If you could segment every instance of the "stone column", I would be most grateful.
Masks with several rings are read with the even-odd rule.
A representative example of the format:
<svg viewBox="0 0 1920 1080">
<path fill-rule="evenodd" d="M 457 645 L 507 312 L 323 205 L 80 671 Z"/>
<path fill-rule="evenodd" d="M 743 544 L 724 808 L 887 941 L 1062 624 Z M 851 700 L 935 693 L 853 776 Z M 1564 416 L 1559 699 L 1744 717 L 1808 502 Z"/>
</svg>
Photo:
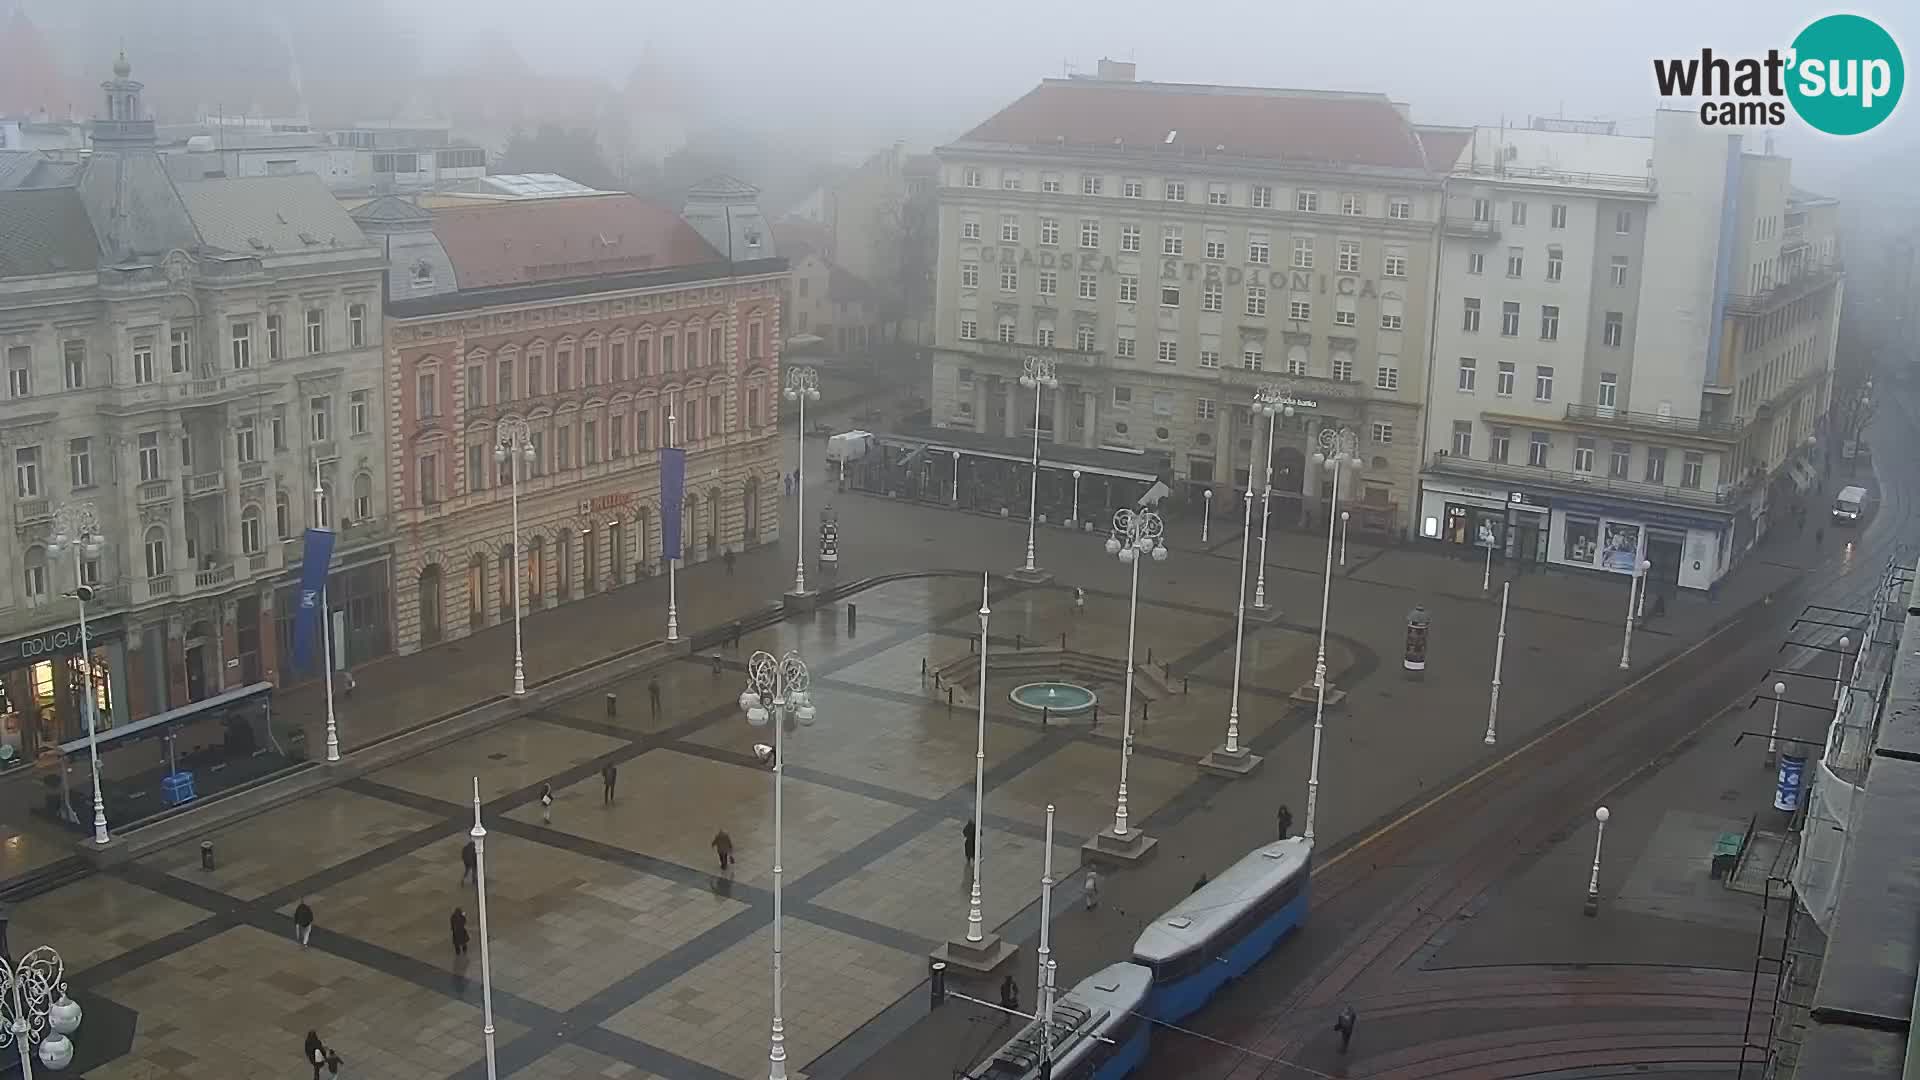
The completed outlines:
<svg viewBox="0 0 1920 1080">
<path fill-rule="evenodd" d="M 1082 445 L 1087 448 L 1095 448 L 1098 443 L 1096 394 L 1092 391 L 1084 391 L 1081 405 L 1083 412 L 1083 424 Z"/>
<path fill-rule="evenodd" d="M 973 407 L 974 427 L 977 432 L 983 433 L 987 432 L 987 399 L 986 376 L 982 374 L 976 374 L 973 383 Z"/>
<path fill-rule="evenodd" d="M 217 442 L 224 486 L 221 504 L 224 515 L 223 532 L 225 537 L 224 554 L 236 563 L 236 578 L 244 578 L 250 571 L 239 570 L 238 562 L 247 559 L 241 537 L 240 522 L 243 506 L 240 469 L 236 444 L 229 440 L 227 433 L 237 430 L 237 418 L 233 414 L 233 406 L 228 406 L 227 423 Z M 272 508 L 262 506 L 262 538 L 266 537 Z M 256 440 L 260 433 L 256 430 Z"/>
<path fill-rule="evenodd" d="M 1016 418 L 1019 405 L 1019 383 L 1017 378 L 1002 379 L 1002 383 L 1005 405 L 1003 411 L 1003 435 L 1008 438 L 1016 438 L 1020 429 Z"/>
<path fill-rule="evenodd" d="M 1067 408 L 1066 403 L 1067 389 L 1063 386 L 1054 390 L 1051 410 L 1053 425 L 1052 443 L 1063 444 L 1068 441 L 1067 428 Z"/>
</svg>

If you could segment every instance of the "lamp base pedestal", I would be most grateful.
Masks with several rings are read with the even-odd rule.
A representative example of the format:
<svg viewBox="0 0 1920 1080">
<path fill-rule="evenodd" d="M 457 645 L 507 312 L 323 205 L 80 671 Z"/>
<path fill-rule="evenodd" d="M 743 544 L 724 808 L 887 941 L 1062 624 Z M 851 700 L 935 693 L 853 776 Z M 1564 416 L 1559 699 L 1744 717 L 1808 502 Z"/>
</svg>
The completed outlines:
<svg viewBox="0 0 1920 1080">
<path fill-rule="evenodd" d="M 1264 758 L 1249 751 L 1243 747 L 1236 752 L 1228 752 L 1224 745 L 1215 748 L 1201 759 L 1198 764 L 1203 771 L 1230 779 L 1249 776 L 1261 766 Z"/>
<path fill-rule="evenodd" d="M 1011 571 L 1006 576 L 1011 580 L 1030 586 L 1043 586 L 1049 584 L 1054 580 L 1054 576 L 1051 572 L 1037 568 L 1031 571 L 1022 568 Z"/>
<path fill-rule="evenodd" d="M 1139 829 L 1131 829 L 1126 835 L 1119 835 L 1109 828 L 1097 834 L 1081 846 L 1082 865 L 1089 863 L 1114 867 L 1132 867 L 1144 863 L 1157 848 L 1158 840 L 1149 836 Z"/>
<path fill-rule="evenodd" d="M 783 594 L 783 602 L 785 610 L 791 612 L 804 612 L 814 610 L 818 605 L 818 593 L 815 589 L 804 591 L 789 591 Z"/>
<path fill-rule="evenodd" d="M 1265 608 L 1256 607 L 1250 604 L 1246 607 L 1246 616 L 1248 621 L 1262 625 L 1272 625 L 1279 622 L 1283 616 L 1282 610 L 1278 604 L 1269 603 Z"/>
<path fill-rule="evenodd" d="M 945 962 L 954 974 L 986 978 L 996 975 L 1019 954 L 1019 947 L 1003 939 L 996 934 L 987 933 L 980 942 L 970 942 L 962 938 L 949 939 L 930 953 L 932 961 Z"/>
<path fill-rule="evenodd" d="M 1599 909 L 1599 898 L 1597 894 L 1589 893 L 1586 897 L 1583 906 L 1583 915 L 1590 917 L 1596 917 Z"/>
</svg>

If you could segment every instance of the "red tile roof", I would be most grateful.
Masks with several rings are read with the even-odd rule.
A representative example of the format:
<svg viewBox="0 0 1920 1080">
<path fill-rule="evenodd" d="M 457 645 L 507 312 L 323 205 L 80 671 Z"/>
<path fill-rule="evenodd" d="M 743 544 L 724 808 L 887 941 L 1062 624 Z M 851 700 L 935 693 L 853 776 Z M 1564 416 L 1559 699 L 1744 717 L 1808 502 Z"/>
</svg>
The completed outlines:
<svg viewBox="0 0 1920 1080">
<path fill-rule="evenodd" d="M 434 210 L 434 232 L 450 258 L 461 290 L 662 269 L 723 261 L 721 256 L 689 225 L 671 210 L 627 194 L 602 195 L 487 203 Z"/>
<path fill-rule="evenodd" d="M 1422 170 L 1426 166 L 1411 126 L 1386 96 L 1377 94 L 1243 88 L 1185 84 L 1049 79 L 962 137 L 961 142 L 1034 146 L 1064 142 L 1081 147 L 1120 145 L 1131 150 L 1171 151 L 1194 155 L 1220 151 L 1233 156 Z"/>
<path fill-rule="evenodd" d="M 1415 130 L 1425 151 L 1430 169 L 1437 174 L 1449 172 L 1473 137 L 1473 128 L 1438 128 L 1422 127 Z"/>
</svg>

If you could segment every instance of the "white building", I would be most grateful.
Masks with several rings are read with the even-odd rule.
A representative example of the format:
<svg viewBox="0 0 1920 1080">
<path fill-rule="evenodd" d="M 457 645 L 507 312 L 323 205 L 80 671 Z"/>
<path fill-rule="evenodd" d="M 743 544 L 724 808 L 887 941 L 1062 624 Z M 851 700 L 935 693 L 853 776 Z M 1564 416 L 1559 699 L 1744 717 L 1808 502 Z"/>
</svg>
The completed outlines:
<svg viewBox="0 0 1920 1080">
<path fill-rule="evenodd" d="M 1810 444 L 1825 412 L 1842 289 L 1830 201 L 1793 192 L 1789 160 L 1749 148 L 1738 134 L 1702 127 L 1692 112 L 1661 111 L 1652 138 L 1619 137 L 1607 126 L 1539 120 L 1531 129 L 1476 128 L 1459 153 L 1446 184 L 1419 528 L 1424 539 L 1467 546 L 1489 544 L 1505 557 L 1627 574 L 1644 558 L 1657 584 L 1708 587 L 1766 531 L 1769 508 L 1812 482 Z"/>
</svg>

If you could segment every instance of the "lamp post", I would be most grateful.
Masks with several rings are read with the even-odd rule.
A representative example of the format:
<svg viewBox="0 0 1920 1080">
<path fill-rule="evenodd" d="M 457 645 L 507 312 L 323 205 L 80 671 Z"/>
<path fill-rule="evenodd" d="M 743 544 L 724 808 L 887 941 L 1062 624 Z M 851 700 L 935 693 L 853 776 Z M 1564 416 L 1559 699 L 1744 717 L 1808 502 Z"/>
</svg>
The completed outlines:
<svg viewBox="0 0 1920 1080">
<path fill-rule="evenodd" d="M 1493 538 L 1490 534 L 1483 543 L 1485 550 L 1485 563 L 1483 571 L 1483 592 L 1490 591 L 1491 560 L 1495 545 Z"/>
<path fill-rule="evenodd" d="M 1071 471 L 1072 485 L 1072 512 L 1069 524 L 1071 528 L 1079 529 L 1078 503 L 1078 490 L 1082 472 L 1079 468 Z"/>
<path fill-rule="evenodd" d="M 1111 534 L 1105 545 L 1106 550 L 1129 566 L 1131 577 L 1127 645 L 1127 659 L 1123 693 L 1123 726 L 1120 776 L 1113 833 L 1115 840 L 1130 844 L 1136 839 L 1137 831 L 1130 828 L 1128 816 L 1127 771 L 1133 743 L 1131 709 L 1137 617 L 1138 577 L 1140 555 L 1150 555 L 1155 561 L 1165 561 L 1167 550 L 1163 543 L 1164 523 L 1158 514 L 1149 510 L 1121 509 L 1115 513 Z"/>
<path fill-rule="evenodd" d="M 952 500 L 957 506 L 959 495 L 958 490 L 961 452 L 955 449 L 951 452 L 952 468 Z"/>
<path fill-rule="evenodd" d="M 1206 545 L 1208 541 L 1211 512 L 1211 504 L 1213 497 L 1213 491 L 1210 487 L 1203 490 L 1203 512 L 1201 544 Z"/>
<path fill-rule="evenodd" d="M 1599 878 L 1602 848 L 1605 827 L 1610 817 L 1610 812 L 1606 806 L 1600 806 L 1594 813 L 1597 829 L 1594 856 L 1583 911 L 1585 915 L 1591 917 L 1597 915 L 1599 904 Z"/>
<path fill-rule="evenodd" d="M 1031 467 L 1029 519 L 1024 574 L 1036 574 L 1035 553 L 1035 527 L 1037 512 L 1037 495 L 1041 409 L 1045 390 L 1057 388 L 1056 364 L 1050 357 L 1028 356 L 1024 362 L 1020 385 L 1033 391 L 1035 401 Z"/>
<path fill-rule="evenodd" d="M 71 1062 L 75 1051 L 69 1036 L 78 1030 L 84 1015 L 79 1005 L 68 998 L 62 958 L 53 948 L 41 945 L 14 961 L 0 954 L 0 1051 L 11 1045 L 18 1055 L 22 1080 L 32 1080 L 33 1043 L 38 1043 L 38 1056 L 42 1065 L 54 1071 L 64 1070 Z"/>
<path fill-rule="evenodd" d="M 1636 595 L 1640 591 L 1645 573 L 1652 567 L 1650 561 L 1642 559 L 1636 564 L 1630 584 L 1622 651 L 1619 666 L 1621 670 L 1629 670 L 1631 640 L 1636 612 Z"/>
<path fill-rule="evenodd" d="M 1036 993 L 1039 1000 L 1037 1011 L 1042 1021 L 1042 1078 L 1051 1077 L 1052 1072 L 1053 966 L 1050 945 L 1051 897 L 1054 882 L 1052 869 L 1055 808 L 1050 802 L 1046 807 L 1043 856 L 1043 877 L 1041 882 L 1039 943 L 1037 953 Z"/>
<path fill-rule="evenodd" d="M 1836 665 L 1836 675 L 1834 683 L 1834 702 L 1837 704 L 1841 702 L 1844 690 L 1847 684 L 1847 672 L 1846 667 L 1847 653 L 1851 645 L 1850 637 L 1844 635 L 1839 638 L 1839 655 Z"/>
<path fill-rule="evenodd" d="M 332 624 L 327 584 L 330 578 L 330 571 L 321 575 L 322 582 L 319 594 L 319 611 L 321 619 L 324 677 L 323 682 L 326 724 L 326 760 L 330 763 L 339 763 L 340 759 L 334 692 L 334 662 L 332 648 Z M 312 459 L 315 484 L 313 491 L 314 524 L 318 528 L 330 530 L 330 510 L 325 487 L 321 479 L 321 464 L 316 452 Z"/>
<path fill-rule="evenodd" d="M 1263 462 L 1261 555 L 1254 595 L 1253 606 L 1262 612 L 1266 610 L 1265 574 L 1270 512 L 1273 449 L 1278 419 L 1283 416 L 1291 418 L 1294 414 L 1294 408 L 1287 400 L 1291 395 L 1286 388 L 1276 384 L 1267 384 L 1256 388 L 1251 413 L 1256 416 L 1265 416 L 1268 420 L 1268 441 Z M 1248 484 L 1251 489 L 1251 471 Z"/>
<path fill-rule="evenodd" d="M 986 714 L 990 608 L 988 600 L 989 585 L 987 573 L 982 574 L 982 602 L 978 613 L 980 625 L 980 642 L 978 676 L 979 682 L 977 719 L 975 797 L 973 820 L 975 835 L 970 902 L 967 916 L 966 941 L 978 945 L 984 942 L 982 902 L 981 866 L 984 850 L 984 738 L 986 727 Z"/>
<path fill-rule="evenodd" d="M 1483 741 L 1486 746 L 1496 745 L 1497 738 L 1496 729 L 1507 617 L 1510 582 L 1505 582 L 1503 586 L 1501 607 L 1491 685 L 1488 726 Z"/>
<path fill-rule="evenodd" d="M 808 400 L 819 400 L 818 372 L 815 368 L 802 365 L 787 368 L 783 396 L 798 403 L 798 426 L 797 447 L 798 453 L 796 495 L 797 499 L 796 562 L 795 595 L 805 595 L 804 563 L 805 558 L 804 489 L 805 410 Z"/>
<path fill-rule="evenodd" d="M 522 618 L 521 583 L 523 556 L 518 513 L 518 484 L 524 463 L 528 467 L 536 460 L 530 426 L 525 418 L 515 416 L 504 419 L 497 425 L 495 455 L 496 462 L 508 464 L 510 476 L 511 529 L 513 552 L 514 640 L 513 693 L 517 696 L 525 694 L 525 674 L 521 622 Z"/>
<path fill-rule="evenodd" d="M 1350 513 L 1344 510 L 1339 512 L 1340 531 L 1339 563 L 1344 568 L 1347 563 L 1347 536 Z"/>
<path fill-rule="evenodd" d="M 110 843 L 102 789 L 97 737 L 97 702 L 92 681 L 93 662 L 88 635 L 86 604 L 93 596 L 93 590 L 85 579 L 83 559 L 98 556 L 103 543 L 96 514 L 91 502 L 58 506 L 53 517 L 54 531 L 47 545 L 48 553 L 56 558 L 70 548 L 72 552 L 75 582 L 74 596 L 78 607 L 83 702 L 81 708 L 87 731 L 92 779 L 94 841 L 99 847 Z"/>
<path fill-rule="evenodd" d="M 782 1005 L 783 984 L 782 953 L 783 912 L 782 901 L 784 730 L 790 718 L 804 725 L 812 724 L 816 712 L 809 699 L 810 673 L 797 651 L 778 658 L 763 650 L 754 653 L 747 663 L 747 687 L 738 698 L 750 725 L 758 727 L 773 723 L 772 767 L 774 775 L 773 937 L 772 956 L 772 1009 L 768 1080 L 786 1080 L 786 1052 Z"/>
<path fill-rule="evenodd" d="M 1357 433 L 1345 428 L 1322 428 L 1316 437 L 1320 449 L 1313 457 L 1314 464 L 1325 468 L 1333 474 L 1333 492 L 1328 522 L 1328 539 L 1321 614 L 1314 676 L 1317 692 L 1305 822 L 1303 836 L 1311 846 L 1315 836 L 1320 761 L 1323 739 L 1326 692 L 1326 641 L 1330 594 L 1335 519 L 1342 482 L 1342 472 L 1345 467 L 1360 467 Z"/>
<path fill-rule="evenodd" d="M 667 612 L 667 642 L 678 642 L 677 595 L 677 564 L 684 550 L 684 535 L 688 524 L 682 519 L 680 535 L 674 538 L 677 542 L 671 551 L 665 550 L 667 538 L 663 532 L 663 557 L 667 563 L 669 574 L 669 602 Z M 677 438 L 677 419 L 674 399 L 669 395 L 667 421 L 667 448 L 674 448 Z M 684 519 L 684 492 L 681 493 L 682 505 L 680 517 Z"/>
<path fill-rule="evenodd" d="M 473 798 L 474 822 L 469 834 L 474 847 L 483 997 L 483 1037 L 488 1080 L 497 1080 L 495 1032 L 492 1010 L 490 956 L 485 867 L 485 840 L 487 833 L 481 822 L 481 802 L 477 775 L 473 780 Z"/>
<path fill-rule="evenodd" d="M 1774 700 L 1764 763 L 1767 768 L 1771 769 L 1775 766 L 1777 758 L 1777 733 L 1779 724 L 1781 700 L 1786 688 L 1784 682 L 1777 681 L 1772 685 Z"/>
<path fill-rule="evenodd" d="M 1246 579 L 1251 536 L 1251 515 L 1255 494 L 1249 489 L 1244 495 L 1242 551 L 1236 587 L 1236 633 L 1234 645 L 1234 668 L 1226 737 L 1224 743 L 1202 760 L 1202 767 L 1224 775 L 1245 775 L 1260 763 L 1260 758 L 1249 753 L 1239 742 L 1239 704 L 1246 609 Z"/>
</svg>

